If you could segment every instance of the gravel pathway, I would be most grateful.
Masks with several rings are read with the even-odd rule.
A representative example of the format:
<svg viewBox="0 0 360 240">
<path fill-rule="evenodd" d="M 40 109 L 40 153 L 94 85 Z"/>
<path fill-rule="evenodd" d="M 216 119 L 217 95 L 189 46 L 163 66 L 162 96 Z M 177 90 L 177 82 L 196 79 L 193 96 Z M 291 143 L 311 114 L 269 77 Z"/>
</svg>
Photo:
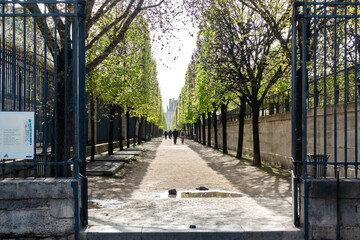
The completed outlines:
<svg viewBox="0 0 360 240">
<path fill-rule="evenodd" d="M 89 200 L 92 207 L 89 211 L 89 226 L 87 231 L 115 231 L 188 231 L 190 225 L 197 225 L 196 231 L 263 231 L 267 230 L 288 231 L 297 230 L 292 223 L 292 211 L 291 184 L 288 171 L 276 171 L 270 167 L 261 169 L 250 166 L 250 164 L 201 145 L 189 140 L 182 144 L 174 145 L 170 140 L 158 139 L 153 139 L 153 141 L 145 143 L 144 147 L 149 150 L 138 161 L 131 164 L 128 172 L 124 179 L 120 179 L 105 177 L 89 177 Z M 181 192 L 193 191 L 201 185 L 212 190 L 218 190 L 241 193 L 243 197 L 237 198 L 180 198 Z M 176 198 L 168 198 L 168 189 L 175 189 L 179 192 Z"/>
</svg>

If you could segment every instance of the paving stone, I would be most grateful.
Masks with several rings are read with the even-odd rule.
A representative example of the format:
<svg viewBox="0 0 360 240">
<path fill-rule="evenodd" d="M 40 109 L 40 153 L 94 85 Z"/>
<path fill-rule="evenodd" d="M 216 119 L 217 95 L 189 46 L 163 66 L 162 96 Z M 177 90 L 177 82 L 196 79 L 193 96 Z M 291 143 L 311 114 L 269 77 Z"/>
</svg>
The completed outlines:
<svg viewBox="0 0 360 240">
<path fill-rule="evenodd" d="M 146 149 L 141 147 L 137 147 L 135 148 L 126 148 L 125 151 L 139 151 L 146 152 Z"/>
<path fill-rule="evenodd" d="M 132 150 L 134 151 L 129 151 L 125 150 L 127 151 L 114 151 L 114 155 L 130 155 L 141 156 L 143 153 L 143 151 L 138 151 Z"/>
<path fill-rule="evenodd" d="M 96 155 L 94 159 L 94 161 L 106 162 L 122 162 L 129 163 L 130 161 L 134 161 L 136 160 L 135 155 Z M 87 159 L 89 162 L 90 158 L 90 157 L 88 157 Z"/>
<path fill-rule="evenodd" d="M 87 165 L 87 175 L 98 175 L 96 176 L 105 175 L 112 175 L 116 173 L 118 171 L 125 166 L 125 163 L 123 162 L 109 162 L 96 161 L 92 162 L 89 162 Z"/>
</svg>

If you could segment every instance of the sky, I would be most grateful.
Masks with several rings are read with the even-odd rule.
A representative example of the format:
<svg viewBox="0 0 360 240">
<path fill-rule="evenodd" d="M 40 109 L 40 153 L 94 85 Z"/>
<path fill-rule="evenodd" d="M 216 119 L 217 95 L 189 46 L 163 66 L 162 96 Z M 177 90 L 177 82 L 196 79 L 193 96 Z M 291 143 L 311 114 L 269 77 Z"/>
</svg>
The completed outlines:
<svg viewBox="0 0 360 240">
<path fill-rule="evenodd" d="M 185 76 L 188 65 L 190 63 L 192 54 L 196 46 L 196 30 L 190 26 L 183 26 L 180 22 L 177 26 L 181 29 L 178 31 L 174 29 L 172 33 L 173 37 L 170 38 L 170 43 L 168 44 L 161 50 L 163 42 L 159 42 L 157 41 L 153 42 L 153 57 L 155 58 L 157 65 L 158 80 L 162 96 L 163 104 L 163 108 L 165 112 L 170 100 L 168 99 L 173 98 L 178 99 L 181 89 L 185 83 Z"/>
</svg>

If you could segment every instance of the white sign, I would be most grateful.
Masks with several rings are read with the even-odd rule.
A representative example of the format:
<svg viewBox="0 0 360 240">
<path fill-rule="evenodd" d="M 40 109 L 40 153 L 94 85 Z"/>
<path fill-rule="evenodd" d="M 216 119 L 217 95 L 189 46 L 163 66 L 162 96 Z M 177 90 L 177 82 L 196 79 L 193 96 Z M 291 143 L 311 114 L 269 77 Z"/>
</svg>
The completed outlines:
<svg viewBox="0 0 360 240">
<path fill-rule="evenodd" d="M 33 159 L 34 151 L 34 124 L 34 112 L 0 112 L 0 159 Z"/>
</svg>

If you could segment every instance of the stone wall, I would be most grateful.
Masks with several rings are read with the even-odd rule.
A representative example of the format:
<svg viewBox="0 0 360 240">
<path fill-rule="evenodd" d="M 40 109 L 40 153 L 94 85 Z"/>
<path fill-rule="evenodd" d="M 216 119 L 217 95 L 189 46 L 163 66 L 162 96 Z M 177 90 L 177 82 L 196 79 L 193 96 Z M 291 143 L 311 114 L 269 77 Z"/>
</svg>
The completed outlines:
<svg viewBox="0 0 360 240">
<path fill-rule="evenodd" d="M 291 168 L 292 164 L 291 159 L 291 117 L 289 113 L 276 114 L 278 115 L 262 117 L 259 120 L 260 141 L 261 157 L 263 161 L 267 161 L 276 166 Z M 236 151 L 237 150 L 238 134 L 238 121 L 237 121 L 227 123 L 227 139 L 228 149 Z M 245 155 L 252 156 L 252 143 L 253 139 L 252 134 L 252 120 L 245 120 L 244 133 L 244 143 L 243 150 Z M 219 147 L 223 147 L 222 134 L 222 125 L 219 121 L 218 126 L 218 141 Z M 211 133 L 211 137 L 212 145 L 214 145 L 214 131 L 212 126 Z M 207 135 L 207 129 L 206 131 L 206 137 Z"/>
<path fill-rule="evenodd" d="M 80 180 L 70 179 L 48 179 L 44 180 L 4 180 L 0 181 L 0 239 L 9 238 L 51 238 L 66 237 L 73 239 L 75 235 L 75 214 L 76 198 L 74 198 L 74 188 L 78 188 L 78 201 L 79 211 L 81 202 L 80 185 Z"/>
<path fill-rule="evenodd" d="M 347 110 L 347 128 L 345 132 L 345 110 L 343 105 L 337 107 L 337 127 L 336 132 L 334 129 L 334 107 L 331 106 L 326 108 L 326 129 L 324 119 L 324 108 L 318 108 L 316 116 L 316 134 L 314 131 L 314 109 L 308 110 L 307 127 L 307 153 L 315 153 L 314 146 L 316 146 L 316 154 L 324 154 L 324 147 L 326 139 L 326 154 L 330 155 L 329 161 L 334 161 L 334 153 L 335 151 L 334 142 L 335 131 L 337 136 L 337 161 L 344 161 L 345 155 L 345 148 L 347 153 L 348 162 L 354 162 L 355 156 L 355 104 L 349 102 Z M 292 149 L 291 142 L 291 114 L 288 112 L 270 116 L 260 117 L 259 120 L 260 142 L 261 157 L 263 161 L 266 161 L 276 166 L 287 168 L 292 168 L 291 153 Z M 228 149 L 236 151 L 238 138 L 238 121 L 227 122 L 227 135 Z M 244 135 L 244 154 L 252 156 L 252 124 L 251 120 L 245 120 Z M 222 125 L 218 121 L 218 142 L 220 147 L 222 147 Z M 214 145 L 214 132 L 212 127 L 211 132 L 212 140 L 212 145 Z M 360 124 L 358 124 L 358 142 L 360 142 Z M 354 171 L 350 168 L 349 172 L 350 176 L 354 175 Z M 345 146 L 345 134 L 347 134 L 347 146 Z M 329 168 L 329 174 L 333 175 L 333 171 Z M 358 159 L 360 159 L 360 150 L 358 153 Z M 326 138 L 324 138 L 324 132 L 326 132 Z"/>
<path fill-rule="evenodd" d="M 302 203 L 300 216 L 301 216 L 300 220 L 303 228 L 305 223 L 308 223 L 308 240 L 317 239 L 336 239 L 338 230 L 340 234 L 340 239 L 359 239 L 360 235 L 360 192 L 359 187 L 360 181 L 356 179 L 349 180 L 349 179 L 339 181 L 339 185 L 338 187 L 336 179 L 312 179 L 302 182 L 301 190 L 302 189 L 301 195 Z M 306 222 L 304 208 L 305 200 L 307 200 L 308 211 L 307 212 L 308 219 Z M 304 193 L 305 186 L 308 190 L 307 194 Z"/>
</svg>

